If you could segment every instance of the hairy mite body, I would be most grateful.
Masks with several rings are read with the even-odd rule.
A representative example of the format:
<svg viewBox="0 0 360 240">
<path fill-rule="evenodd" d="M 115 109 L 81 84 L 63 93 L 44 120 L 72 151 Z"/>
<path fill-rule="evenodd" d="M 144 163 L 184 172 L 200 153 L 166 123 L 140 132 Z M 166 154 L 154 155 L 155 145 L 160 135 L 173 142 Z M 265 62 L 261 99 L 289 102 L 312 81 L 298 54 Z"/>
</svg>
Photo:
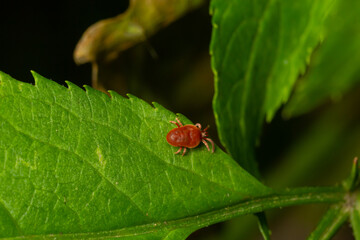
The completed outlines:
<svg viewBox="0 0 360 240">
<path fill-rule="evenodd" d="M 182 147 L 193 148 L 199 145 L 199 144 L 201 140 L 201 132 L 196 126 L 192 125 L 186 125 L 181 127 L 175 128 L 170 131 L 167 136 L 167 140 L 170 145 L 177 147 Z"/>
<path fill-rule="evenodd" d="M 214 152 L 214 142 L 209 138 L 207 138 L 207 134 L 206 129 L 207 131 L 208 127 L 203 130 L 201 130 L 201 126 L 198 122 L 196 125 L 187 125 L 183 126 L 183 125 L 179 120 L 177 117 L 176 119 L 177 122 L 173 121 L 169 121 L 172 123 L 176 124 L 177 128 L 170 130 L 166 137 L 167 142 L 171 145 L 176 147 L 180 147 L 178 151 L 174 153 L 177 154 L 184 148 L 183 155 L 185 154 L 187 148 L 193 148 L 197 147 L 200 143 L 201 142 L 203 142 L 209 151 L 210 151 L 209 147 L 206 141 L 209 141 L 212 145 L 212 152 Z"/>
</svg>

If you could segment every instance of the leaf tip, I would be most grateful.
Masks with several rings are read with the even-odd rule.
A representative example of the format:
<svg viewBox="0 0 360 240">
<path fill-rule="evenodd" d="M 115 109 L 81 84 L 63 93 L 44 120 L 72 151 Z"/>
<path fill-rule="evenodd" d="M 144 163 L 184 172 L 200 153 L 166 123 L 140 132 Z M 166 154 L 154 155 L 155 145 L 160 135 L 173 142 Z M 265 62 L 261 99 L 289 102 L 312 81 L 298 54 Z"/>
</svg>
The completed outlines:
<svg viewBox="0 0 360 240">
<path fill-rule="evenodd" d="M 153 107 L 156 111 L 160 109 L 165 109 L 163 106 L 156 102 L 152 102 Z"/>
<path fill-rule="evenodd" d="M 129 98 L 128 99 L 134 102 L 143 102 L 148 104 L 149 105 L 147 102 L 137 97 L 136 96 L 129 93 L 128 93 L 125 95 Z"/>
<path fill-rule="evenodd" d="M 81 93 L 82 91 L 84 94 L 84 89 L 83 89 L 70 81 L 66 80 L 65 82 L 69 91 L 73 92 L 77 92 Z"/>
<path fill-rule="evenodd" d="M 34 76 L 39 76 L 41 74 L 39 74 L 35 71 L 34 70 L 30 70 L 30 73 Z"/>
<path fill-rule="evenodd" d="M 48 80 L 49 79 L 47 79 L 38 73 L 33 70 L 30 70 L 31 73 L 34 79 L 35 85 L 36 86 L 40 85 Z"/>
<path fill-rule="evenodd" d="M 125 99 L 124 97 L 115 91 L 113 90 L 108 90 L 107 92 L 109 93 L 110 97 L 112 100 L 121 99 Z"/>
<path fill-rule="evenodd" d="M 358 157 L 354 157 L 353 164 L 356 165 L 357 165 L 358 161 Z"/>
<path fill-rule="evenodd" d="M 83 85 L 83 89 L 84 88 L 86 93 L 89 93 L 93 91 L 94 90 L 91 86 L 87 85 Z"/>
<path fill-rule="evenodd" d="M 74 84 L 67 80 L 65 80 L 65 82 L 67 86 L 68 90 L 70 90 L 71 91 L 74 85 Z"/>
<path fill-rule="evenodd" d="M 354 157 L 352 166 L 350 171 L 350 175 L 349 176 L 343 183 L 344 188 L 348 191 L 354 191 L 354 190 L 359 188 L 360 182 L 360 165 L 358 161 L 358 157 Z"/>
<path fill-rule="evenodd" d="M 107 92 L 108 92 L 111 98 L 114 98 L 118 96 L 118 93 L 117 92 L 112 90 L 108 90 Z"/>
<path fill-rule="evenodd" d="M 129 93 L 127 93 L 126 96 L 130 99 L 137 99 L 137 97 Z"/>
</svg>

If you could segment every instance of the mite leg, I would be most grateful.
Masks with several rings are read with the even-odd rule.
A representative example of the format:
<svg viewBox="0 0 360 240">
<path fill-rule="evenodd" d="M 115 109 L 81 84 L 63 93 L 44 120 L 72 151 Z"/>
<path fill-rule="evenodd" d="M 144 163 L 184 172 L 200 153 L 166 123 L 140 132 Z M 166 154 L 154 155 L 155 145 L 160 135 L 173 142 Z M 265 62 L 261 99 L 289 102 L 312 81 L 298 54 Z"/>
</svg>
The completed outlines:
<svg viewBox="0 0 360 240">
<path fill-rule="evenodd" d="M 182 147 L 180 147 L 177 152 L 174 153 L 177 154 L 182 150 Z"/>
<path fill-rule="evenodd" d="M 174 121 L 169 121 L 169 122 L 177 125 L 177 127 L 180 127 L 178 123 Z"/>
<path fill-rule="evenodd" d="M 207 127 L 203 130 L 202 131 L 204 132 L 211 126 L 207 125 Z"/>
<path fill-rule="evenodd" d="M 182 128 L 183 125 L 177 117 L 176 120 Z"/>
<path fill-rule="evenodd" d="M 185 146 L 184 149 L 184 150 L 182 155 L 183 157 L 186 152 L 187 148 Z"/>
<path fill-rule="evenodd" d="M 212 153 L 214 153 L 214 142 L 209 138 L 205 138 L 203 139 L 209 141 L 212 145 Z"/>
<path fill-rule="evenodd" d="M 169 121 L 169 122 L 177 125 L 177 127 L 181 127 L 180 126 L 182 127 L 183 125 L 177 117 L 176 120 L 178 122 L 173 121 Z"/>
<path fill-rule="evenodd" d="M 204 139 L 206 138 L 202 139 L 203 144 L 207 147 L 208 151 L 210 151 L 209 147 L 206 141 Z"/>
</svg>

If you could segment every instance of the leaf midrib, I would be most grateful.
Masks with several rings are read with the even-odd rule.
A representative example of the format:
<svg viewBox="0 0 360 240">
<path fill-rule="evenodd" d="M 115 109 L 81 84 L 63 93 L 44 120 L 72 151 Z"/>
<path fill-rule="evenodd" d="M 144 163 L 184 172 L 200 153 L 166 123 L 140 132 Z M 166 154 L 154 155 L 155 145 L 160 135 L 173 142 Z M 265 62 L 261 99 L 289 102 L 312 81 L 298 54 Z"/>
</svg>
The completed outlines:
<svg viewBox="0 0 360 240">
<path fill-rule="evenodd" d="M 268 195 L 270 196 L 256 198 L 213 211 L 179 219 L 161 222 L 155 222 L 147 224 L 128 227 L 110 231 L 82 233 L 62 234 L 30 235 L 25 237 L 29 239 L 76 239 L 80 238 L 85 239 L 96 239 L 117 238 L 144 235 L 161 231 L 171 231 L 177 229 L 184 229 L 192 227 L 198 229 L 212 224 L 231 219 L 237 216 L 264 211 L 265 210 L 273 208 L 284 207 L 303 204 L 324 203 L 336 203 L 343 202 L 344 200 L 345 193 L 343 189 L 338 187 L 313 187 L 311 188 L 303 188 L 288 190 L 280 192 L 276 195 Z M 17 236 L 19 237 L 5 238 L 10 240 L 23 239 L 25 236 Z"/>
<path fill-rule="evenodd" d="M 19 225 L 18 224 L 16 220 L 10 212 L 5 206 L 1 198 L 0 199 L 0 208 L 3 209 L 8 216 L 10 218 L 13 225 L 19 233 L 23 234 L 23 232 Z"/>
</svg>

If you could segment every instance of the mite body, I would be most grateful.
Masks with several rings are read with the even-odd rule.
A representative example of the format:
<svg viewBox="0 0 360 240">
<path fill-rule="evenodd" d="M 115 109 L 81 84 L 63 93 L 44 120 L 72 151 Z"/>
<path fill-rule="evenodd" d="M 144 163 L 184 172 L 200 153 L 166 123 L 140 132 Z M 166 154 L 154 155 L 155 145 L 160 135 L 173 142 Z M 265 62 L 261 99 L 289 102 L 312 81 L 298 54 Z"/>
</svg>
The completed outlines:
<svg viewBox="0 0 360 240">
<path fill-rule="evenodd" d="M 198 146 L 202 141 L 207 148 L 209 152 L 210 150 L 206 141 L 209 141 L 212 145 L 212 152 L 214 152 L 214 143 L 211 139 L 207 137 L 207 132 L 208 126 L 203 131 L 201 128 L 201 124 L 197 123 L 196 125 L 184 125 L 180 122 L 178 118 L 175 118 L 177 122 L 173 121 L 169 121 L 174 124 L 178 127 L 170 130 L 166 137 L 167 142 L 171 145 L 180 148 L 175 154 L 179 154 L 184 147 L 182 155 L 186 154 L 186 148 L 194 148 Z"/>
</svg>

